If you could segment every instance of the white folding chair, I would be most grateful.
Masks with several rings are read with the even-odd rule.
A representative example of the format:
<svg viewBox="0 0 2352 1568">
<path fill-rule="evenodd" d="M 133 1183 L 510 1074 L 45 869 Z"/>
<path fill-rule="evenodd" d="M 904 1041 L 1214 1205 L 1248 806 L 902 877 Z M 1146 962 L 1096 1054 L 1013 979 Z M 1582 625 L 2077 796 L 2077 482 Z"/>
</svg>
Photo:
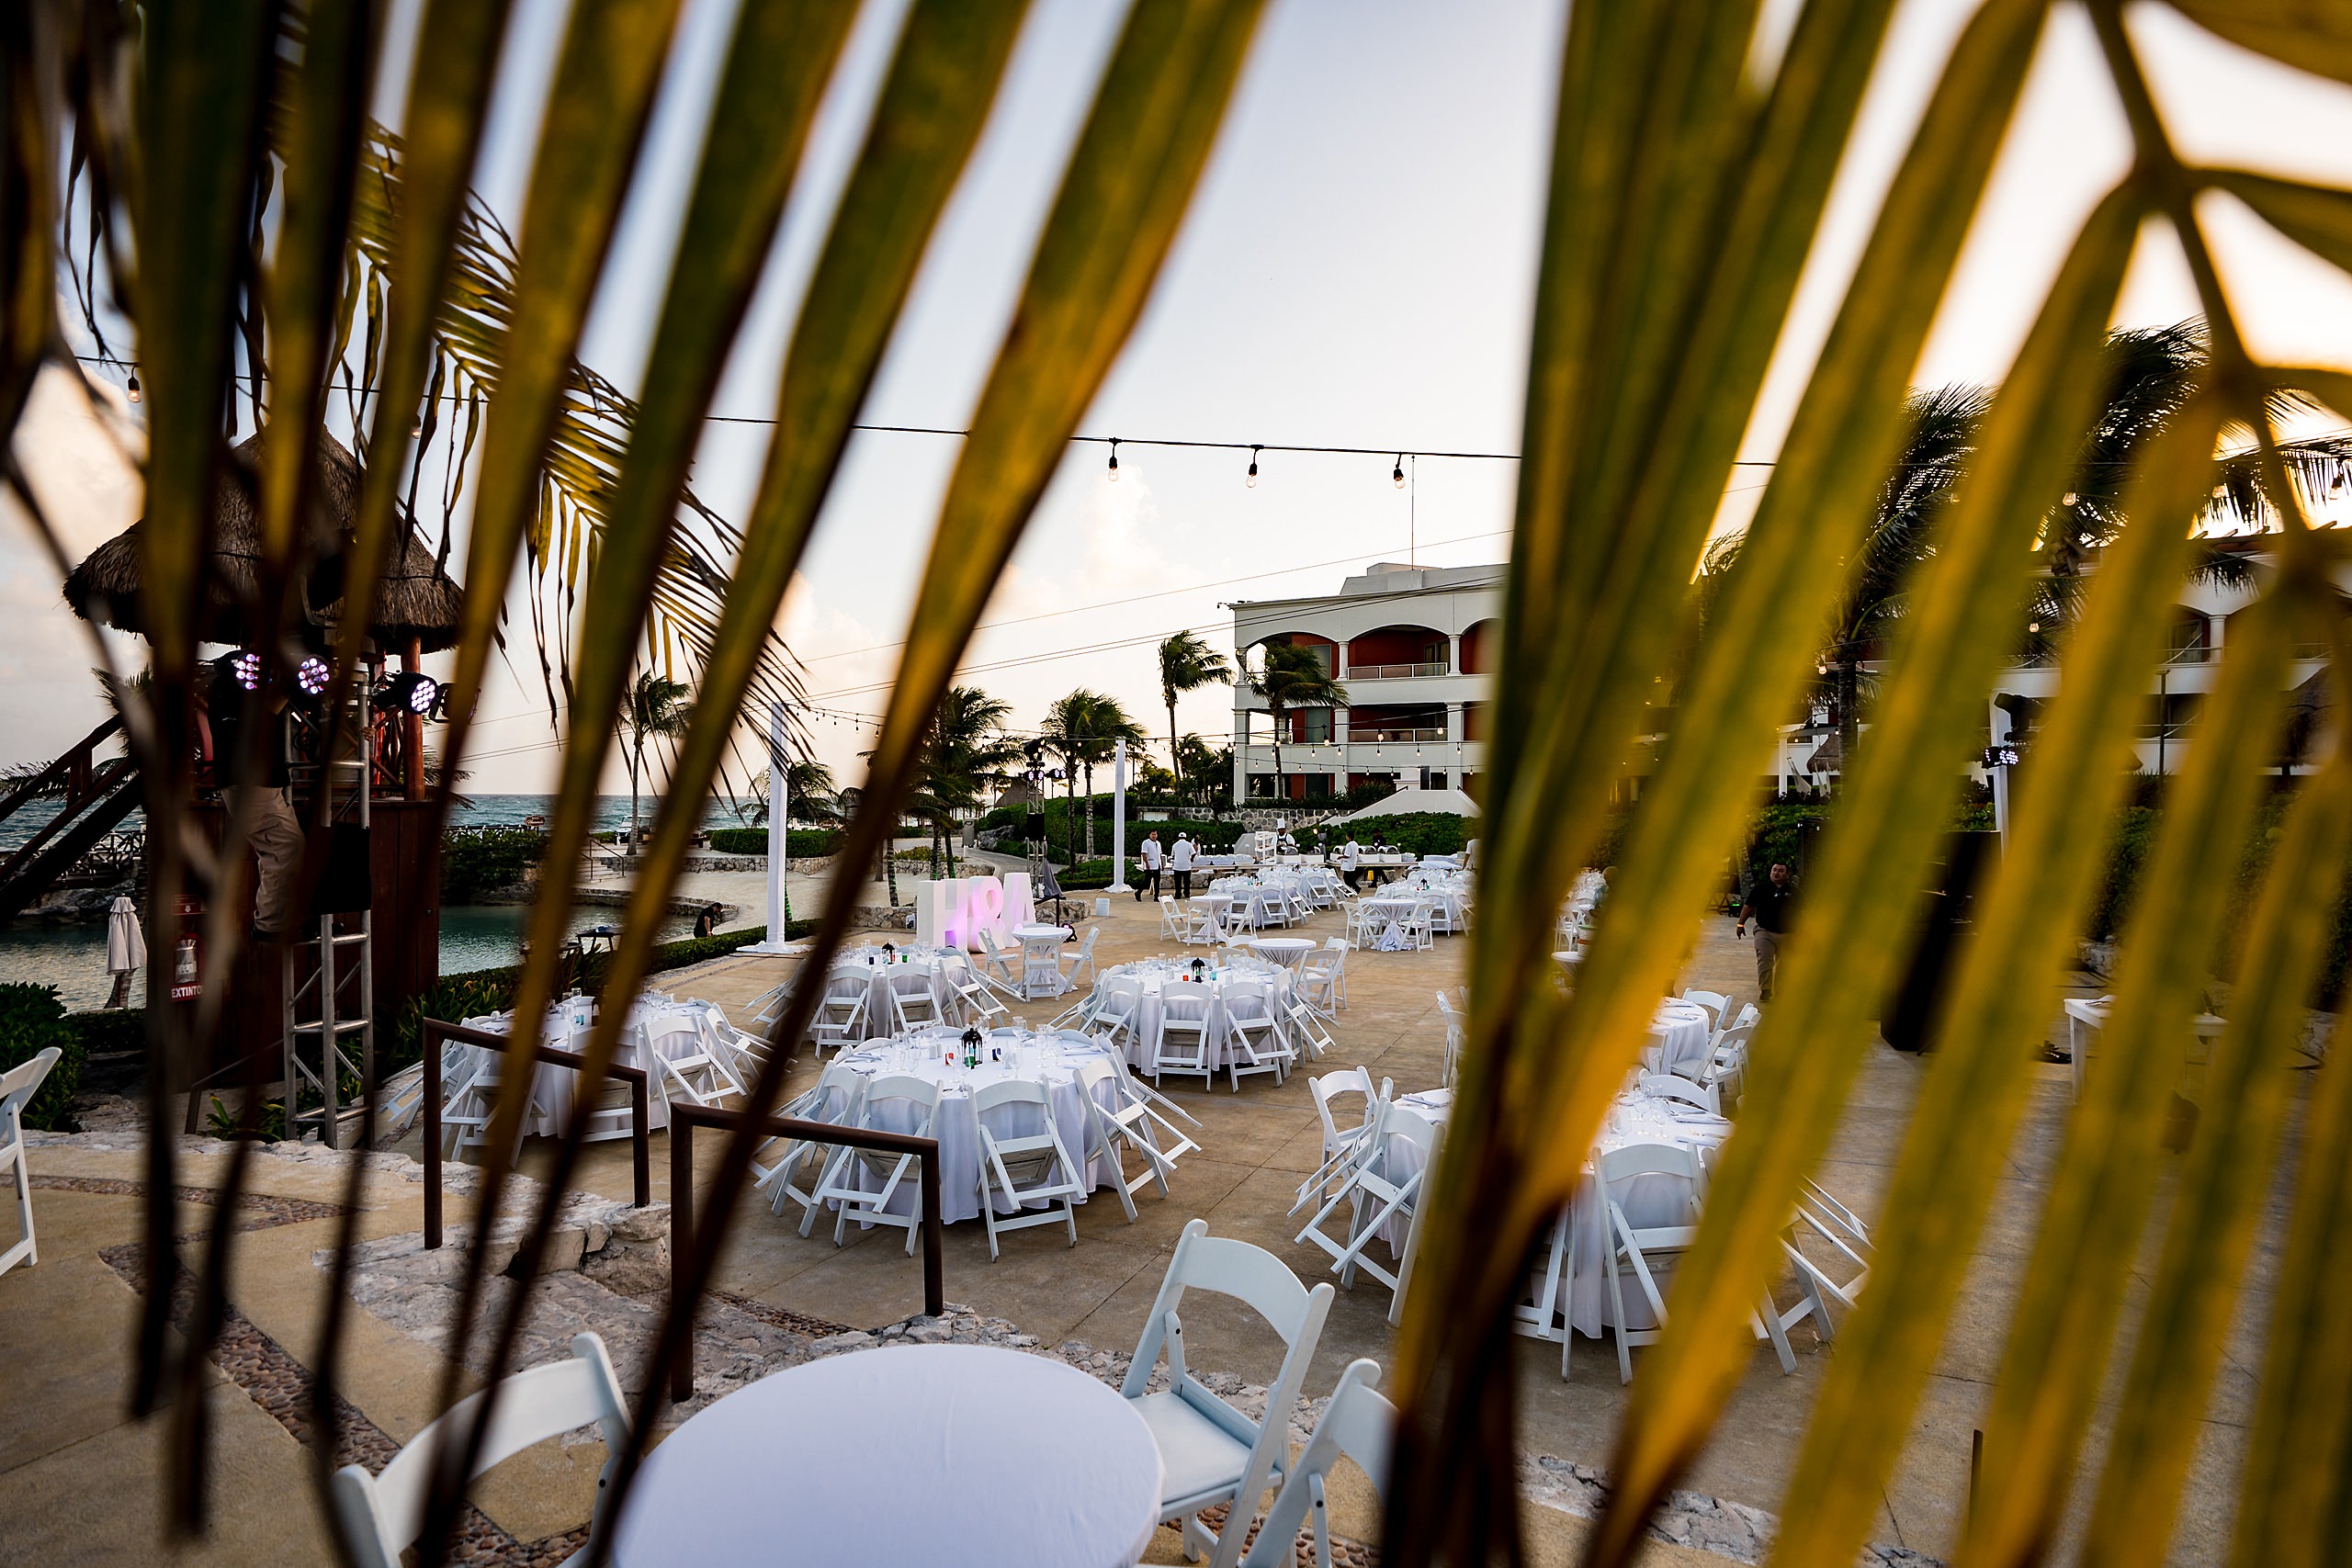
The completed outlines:
<svg viewBox="0 0 2352 1568">
<path fill-rule="evenodd" d="M 976 928 L 983 952 L 982 959 L 976 971 L 984 983 L 1000 989 L 1010 998 L 1025 999 L 1022 971 L 1014 956 L 1006 953 L 998 943 L 993 930 L 985 924 Z"/>
<path fill-rule="evenodd" d="M 1294 1240 L 1315 1245 L 1333 1258 L 1332 1270 L 1351 1291 L 1358 1269 L 1373 1275 L 1400 1298 L 1418 1226 L 1419 1195 L 1438 1156 L 1442 1129 L 1419 1111 L 1393 1100 L 1385 1100 L 1363 1156 L 1351 1167 L 1347 1179 L 1328 1200 Z M 1396 1249 L 1398 1267 L 1395 1273 L 1382 1268 L 1365 1254 L 1370 1242 L 1393 1221 L 1408 1221 L 1408 1241 Z M 1326 1235 L 1319 1229 L 1343 1201 L 1350 1205 L 1350 1221 L 1344 1240 Z"/>
<path fill-rule="evenodd" d="M 1725 995 L 1690 987 L 1683 992 L 1680 999 L 1701 1007 L 1708 1015 L 1708 1025 L 1711 1035 L 1719 1031 L 1724 1023 L 1730 998 Z"/>
<path fill-rule="evenodd" d="M 1207 987 L 1175 982 L 1163 987 L 1159 1019 L 1150 1042 L 1148 1070 L 1156 1086 L 1166 1074 L 1201 1077 L 1205 1089 L 1213 1082 L 1215 1053 L 1212 1033 L 1210 992 Z"/>
<path fill-rule="evenodd" d="M 1781 1358 L 1784 1372 L 1794 1372 L 1794 1355 L 1786 1339 L 1787 1330 L 1811 1317 L 1822 1340 L 1834 1340 L 1836 1328 L 1830 1303 L 1845 1311 L 1852 1311 L 1874 1265 L 1874 1249 L 1866 1223 L 1809 1178 L 1803 1183 L 1792 1224 L 1783 1230 L 1781 1247 L 1795 1273 L 1800 1298 L 1786 1313 L 1775 1310 L 1769 1295 L 1762 1305 L 1768 1322 L 1767 1332 Z M 1832 1269 L 1847 1273 L 1842 1280 Z M 1827 1258 L 1815 1256 L 1826 1249 Z"/>
<path fill-rule="evenodd" d="M 62 1055 L 59 1047 L 45 1047 L 28 1060 L 0 1075 L 0 1165 L 13 1171 L 21 1237 L 0 1254 L 0 1275 L 21 1261 L 30 1268 L 38 1262 L 28 1165 L 21 1122 L 22 1111 Z"/>
<path fill-rule="evenodd" d="M 705 1036 L 706 1047 L 728 1065 L 737 1082 L 746 1087 L 755 1082 L 770 1054 L 772 1043 L 764 1032 L 747 1032 L 734 1025 L 717 1004 L 698 998 L 684 998 L 682 1005 L 687 1008 Z"/>
<path fill-rule="evenodd" d="M 715 1106 L 729 1095 L 742 1097 L 746 1091 L 729 1066 L 708 1048 L 708 1043 L 693 1020 L 673 1013 L 646 1029 L 644 1060 L 653 1067 L 653 1088 L 667 1107 L 681 1099 L 698 1106 Z M 681 1041 L 692 1041 L 691 1046 L 681 1046 Z"/>
<path fill-rule="evenodd" d="M 1663 1291 L 1657 1279 L 1659 1264 L 1669 1263 L 1690 1246 L 1696 1235 L 1704 1171 L 1697 1149 L 1677 1145 L 1644 1144 L 1606 1151 L 1600 1156 L 1597 1172 L 1605 1225 L 1602 1250 L 1622 1381 L 1631 1382 L 1633 1347 L 1653 1344 L 1662 1337 L 1667 1317 Z M 1674 1178 L 1689 1184 L 1679 1224 L 1635 1226 L 1628 1220 L 1620 1193 L 1623 1185 L 1645 1177 Z M 1628 1328 L 1623 1279 L 1630 1272 L 1655 1322 L 1646 1329 Z"/>
<path fill-rule="evenodd" d="M 503 1056 L 500 1051 L 484 1047 L 469 1047 L 471 1060 L 459 1085 L 445 1103 L 441 1117 L 445 1158 L 455 1158 L 468 1148 L 487 1145 L 501 1089 Z M 510 1163 L 518 1165 L 524 1139 L 516 1138 Z M 534 1105 L 526 1109 L 526 1121 L 536 1107 L 537 1076 L 534 1070 L 532 1091 Z"/>
<path fill-rule="evenodd" d="M 755 1023 L 772 1026 L 779 1021 L 788 1008 L 794 988 L 795 979 L 789 978 L 755 998 L 747 1005 L 744 1016 Z"/>
<path fill-rule="evenodd" d="M 600 1337 L 584 1332 L 571 1339 L 572 1359 L 533 1367 L 505 1380 L 470 1475 L 479 1475 L 528 1447 L 594 1422 L 600 1428 L 609 1455 L 601 1474 L 587 1541 L 566 1562 L 584 1562 L 595 1554 L 605 1530 L 610 1483 L 628 1443 L 630 1428 L 625 1400 Z M 488 1390 L 464 1399 L 417 1434 L 375 1475 L 355 1463 L 335 1472 L 334 1491 L 345 1534 L 361 1568 L 396 1568 L 424 1528 L 432 1478 L 444 1449 L 463 1445 L 479 1418 Z"/>
<path fill-rule="evenodd" d="M 1736 1025 L 1721 1032 L 1702 1069 L 1703 1075 L 1700 1081 L 1715 1093 L 1718 1107 L 1727 1102 L 1736 1103 L 1743 1089 L 1747 1074 L 1749 1043 L 1757 1026 L 1749 1023 Z"/>
<path fill-rule="evenodd" d="M 1188 908 L 1184 911 L 1185 928 L 1179 940 L 1186 945 L 1215 945 L 1224 939 L 1227 930 L 1220 920 L 1214 906 L 1203 908 Z"/>
<path fill-rule="evenodd" d="M 993 1261 L 999 1255 L 999 1236 L 1003 1232 L 1053 1224 L 1057 1218 L 1066 1225 L 1069 1247 L 1078 1242 L 1074 1205 L 1087 1195 L 1080 1169 L 1063 1140 L 1046 1090 L 1035 1081 L 1011 1079 L 981 1086 L 970 1095 L 980 1140 L 979 1201 Z M 1018 1133 L 991 1126 L 989 1117 L 995 1111 L 1001 1123 L 1022 1119 L 1004 1108 L 1034 1106 L 1042 1130 Z M 1000 1217 L 996 1205 L 1000 1198 L 1011 1208 L 1011 1217 Z M 1030 1213 L 1025 1205 L 1041 1201 L 1047 1206 Z"/>
<path fill-rule="evenodd" d="M 1091 1006 L 1082 1023 L 1083 1032 L 1123 1051 L 1138 1043 L 1139 984 L 1131 976 L 1115 976 L 1099 983 L 1090 996 Z"/>
<path fill-rule="evenodd" d="M 1161 894 L 1158 899 L 1161 914 L 1160 937 L 1181 942 L 1186 941 L 1190 924 L 1188 914 L 1172 895 Z"/>
<path fill-rule="evenodd" d="M 1245 1241 L 1207 1236 L 1204 1219 L 1186 1224 L 1120 1391 L 1143 1418 L 1158 1448 L 1163 1469 L 1162 1520 L 1179 1523 L 1187 1558 L 1206 1552 L 1210 1568 L 1236 1568 L 1257 1497 L 1287 1472 L 1289 1421 L 1335 1293 L 1327 1281 L 1308 1290 L 1279 1258 Z M 1280 1369 L 1268 1390 L 1263 1420 L 1254 1421 L 1199 1382 L 1186 1362 L 1180 1307 L 1187 1290 L 1204 1291 L 1239 1301 L 1260 1315 L 1286 1346 Z M 1213 1532 L 1197 1517 L 1201 1510 L 1219 1503 L 1234 1505 L 1223 1532 Z M 1148 1382 L 1164 1352 L 1170 1385 L 1163 1392 L 1148 1392 Z"/>
<path fill-rule="evenodd" d="M 809 1235 L 820 1205 L 815 1190 L 839 1145 L 801 1138 L 779 1138 L 765 1142 L 753 1156 L 754 1189 L 766 1189 L 773 1212 L 781 1216 L 788 1201 L 799 1203 L 804 1211 L 800 1235 Z M 838 1058 L 824 1066 L 815 1086 L 780 1109 L 781 1115 L 798 1120 L 854 1124 L 868 1079 L 865 1075 Z M 809 1173 L 806 1190 L 794 1183 L 804 1168 Z M 762 1165 L 762 1158 L 774 1158 L 774 1164 Z"/>
<path fill-rule="evenodd" d="M 1346 942 L 1344 939 L 1333 938 L 1323 947 L 1303 954 L 1296 970 L 1296 986 L 1306 1005 L 1326 1017 L 1333 1017 L 1344 1006 Z"/>
<path fill-rule="evenodd" d="M 849 1222 L 854 1216 L 864 1224 L 877 1224 L 900 1227 L 907 1232 L 906 1253 L 911 1257 L 922 1223 L 920 1206 L 910 1201 L 907 1214 L 888 1213 L 888 1206 L 905 1186 L 911 1200 L 913 1184 L 907 1177 L 917 1156 L 842 1145 L 834 1153 L 813 1197 L 818 1203 L 834 1201 L 837 1211 L 835 1245 L 843 1245 Z M 854 1123 L 865 1130 L 901 1132 L 916 1137 L 933 1137 L 942 1084 L 903 1074 L 877 1078 L 867 1087 Z M 886 1106 L 903 1104 L 911 1111 L 888 1112 Z M 887 1124 L 890 1120 L 907 1120 L 912 1124 L 897 1128 Z"/>
<path fill-rule="evenodd" d="M 1361 1066 L 1309 1078 L 1309 1087 L 1322 1131 L 1321 1164 L 1297 1189 L 1297 1200 L 1289 1212 L 1294 1214 L 1311 1203 L 1319 1204 L 1328 1198 L 1329 1185 L 1360 1159 L 1377 1122 L 1385 1090 L 1375 1089 L 1367 1068 Z M 1362 1095 L 1363 1101 L 1360 1116 L 1351 1125 L 1341 1126 L 1332 1109 L 1333 1100 L 1351 1094 Z"/>
<path fill-rule="evenodd" d="M 1094 950 L 1100 932 L 1100 927 L 1089 925 L 1079 946 L 1060 977 L 1064 989 L 1074 987 L 1078 982 L 1080 969 L 1084 971 L 1088 984 L 1091 985 L 1096 977 Z"/>
<path fill-rule="evenodd" d="M 1295 1057 L 1273 1006 L 1271 985 L 1262 981 L 1234 981 L 1222 987 L 1228 1042 L 1227 1063 L 1233 1090 L 1238 1093 L 1242 1076 L 1272 1072 L 1281 1083 Z"/>
<path fill-rule="evenodd" d="M 1295 992 L 1277 1008 L 1289 1032 L 1295 1054 L 1306 1059 L 1319 1061 L 1338 1049 L 1337 1043 L 1299 994 Z"/>
<path fill-rule="evenodd" d="M 1445 1037 L 1442 1082 L 1448 1087 L 1453 1087 L 1456 1080 L 1464 1037 L 1464 1020 L 1445 992 L 1440 990 L 1435 995 L 1445 1030 Z"/>
<path fill-rule="evenodd" d="M 1434 946 L 1431 907 L 1426 900 L 1415 903 L 1408 914 L 1396 922 L 1396 929 L 1414 950 L 1429 950 Z"/>
<path fill-rule="evenodd" d="M 1715 1114 L 1720 1114 L 1720 1101 L 1713 1084 L 1701 1084 L 1674 1074 L 1644 1072 L 1638 1078 L 1637 1086 L 1641 1091 L 1654 1098 L 1685 1103 Z"/>
<path fill-rule="evenodd" d="M 811 1042 L 820 1052 L 829 1046 L 841 1050 L 863 1041 L 873 972 L 862 964 L 837 964 L 826 977 L 825 991 L 808 1026 Z"/>
<path fill-rule="evenodd" d="M 1328 1516 L 1327 1478 L 1340 1457 L 1354 1461 L 1378 1493 L 1385 1496 L 1394 1433 L 1400 1416 L 1396 1407 L 1375 1391 L 1382 1369 L 1374 1359 L 1359 1358 L 1345 1369 L 1329 1402 L 1256 1534 L 1242 1568 L 1291 1568 L 1295 1561 L 1295 1541 L 1304 1522 L 1311 1530 L 1316 1568 L 1335 1568 Z"/>
<path fill-rule="evenodd" d="M 933 977 L 928 971 L 910 965 L 895 965 L 887 972 L 886 983 L 894 1022 L 894 1033 L 905 1034 L 918 1029 L 947 1022 L 933 989 Z"/>
<path fill-rule="evenodd" d="M 1012 1019 L 1013 1014 L 981 976 L 967 971 L 967 978 L 948 980 L 962 1023 L 967 1027 L 992 1028 L 1001 1021 Z"/>
<path fill-rule="evenodd" d="M 1122 1095 L 1128 1100 L 1141 1101 L 1151 1106 L 1161 1125 L 1186 1148 L 1167 1151 L 1170 1160 L 1201 1145 L 1177 1131 L 1169 1118 L 1179 1119 L 1198 1131 L 1202 1125 L 1195 1117 L 1133 1073 L 1123 1052 L 1103 1049 L 1102 1055 L 1120 1081 Z M 1099 1037 L 1088 1036 L 1080 1040 L 1068 1035 L 1075 1043 L 1089 1043 L 1101 1048 L 1104 1043 Z"/>
</svg>

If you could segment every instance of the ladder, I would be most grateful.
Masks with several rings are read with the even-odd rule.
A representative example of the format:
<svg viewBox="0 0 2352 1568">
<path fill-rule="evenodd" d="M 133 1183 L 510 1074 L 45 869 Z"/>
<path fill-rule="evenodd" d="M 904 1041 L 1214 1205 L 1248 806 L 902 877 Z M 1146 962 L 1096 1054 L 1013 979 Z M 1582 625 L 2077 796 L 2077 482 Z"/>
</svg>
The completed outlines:
<svg viewBox="0 0 2352 1568">
<path fill-rule="evenodd" d="M 281 948 L 281 1028 L 287 1137 L 297 1140 L 313 1123 L 324 1146 L 338 1148 L 343 1115 L 364 1102 L 375 1083 L 375 1018 L 372 952 L 372 907 L 349 914 L 319 911 L 301 936 L 290 936 Z M 320 769 L 319 787 L 335 790 L 334 818 L 369 829 L 374 744 L 368 707 L 373 679 L 356 682 L 350 724 L 357 738 L 357 756 L 334 759 Z M 306 1087 L 319 1104 L 300 1110 Z M 357 1081 L 356 1093 L 344 1092 L 346 1074 Z"/>
</svg>

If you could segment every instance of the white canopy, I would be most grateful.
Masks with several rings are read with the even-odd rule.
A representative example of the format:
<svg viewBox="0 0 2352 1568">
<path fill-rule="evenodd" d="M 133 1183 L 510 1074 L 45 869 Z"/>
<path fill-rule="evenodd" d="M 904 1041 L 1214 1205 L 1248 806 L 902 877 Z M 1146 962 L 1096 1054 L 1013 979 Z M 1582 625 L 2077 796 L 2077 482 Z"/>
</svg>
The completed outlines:
<svg viewBox="0 0 2352 1568">
<path fill-rule="evenodd" d="M 1356 811 L 1330 819 L 1335 823 L 1348 823 L 1374 818 L 1420 813 L 1442 813 L 1472 818 L 1479 815 L 1479 807 L 1469 795 L 1457 788 L 1431 789 L 1410 788 L 1397 790 L 1383 799 Z"/>
</svg>

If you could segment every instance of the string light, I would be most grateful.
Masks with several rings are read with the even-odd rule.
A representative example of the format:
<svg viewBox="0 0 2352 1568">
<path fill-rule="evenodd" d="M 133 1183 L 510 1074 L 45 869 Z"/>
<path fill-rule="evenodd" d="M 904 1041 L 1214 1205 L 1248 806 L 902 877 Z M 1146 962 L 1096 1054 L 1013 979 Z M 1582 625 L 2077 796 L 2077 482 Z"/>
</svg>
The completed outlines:
<svg viewBox="0 0 2352 1568">
<path fill-rule="evenodd" d="M 1260 470 L 1258 457 L 1262 447 L 1253 446 L 1251 449 L 1251 460 L 1248 468 L 1245 481 L 1246 488 L 1256 489 Z"/>
<path fill-rule="evenodd" d="M 134 369 L 129 377 L 126 389 L 128 400 L 132 404 L 141 403 L 142 395 L 141 382 Z"/>
<path fill-rule="evenodd" d="M 1396 458 L 1392 472 L 1392 480 L 1395 488 L 1401 490 L 1405 488 L 1407 482 L 1402 464 L 1402 453 Z"/>
<path fill-rule="evenodd" d="M 1109 481 L 1114 483 L 1119 480 L 1119 464 L 1117 451 L 1119 443 L 1118 438 L 1111 438 L 1107 470 Z"/>
</svg>

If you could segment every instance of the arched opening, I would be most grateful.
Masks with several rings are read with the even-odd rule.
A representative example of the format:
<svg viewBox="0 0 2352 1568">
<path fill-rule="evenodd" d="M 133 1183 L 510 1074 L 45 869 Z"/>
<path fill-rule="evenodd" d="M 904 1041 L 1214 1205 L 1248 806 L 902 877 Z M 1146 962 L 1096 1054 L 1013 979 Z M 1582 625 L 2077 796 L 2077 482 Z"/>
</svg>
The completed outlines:
<svg viewBox="0 0 2352 1568">
<path fill-rule="evenodd" d="M 1444 633 L 1421 626 L 1390 626 L 1368 631 L 1349 641 L 1345 676 L 1355 679 L 1388 679 L 1442 675 L 1450 672 L 1448 639 Z"/>
<path fill-rule="evenodd" d="M 1257 657 L 1251 658 L 1245 654 L 1245 662 L 1254 669 L 1262 668 L 1263 660 L 1262 649 L 1269 645 L 1287 645 L 1306 648 L 1313 653 L 1326 674 L 1337 673 L 1339 654 L 1338 645 L 1330 638 L 1306 632 L 1275 633 L 1260 639 L 1250 647 L 1249 653 Z"/>
<path fill-rule="evenodd" d="M 2213 648 L 2211 620 L 2204 614 L 2187 607 L 2177 607 L 2167 631 L 2165 662 L 2176 665 L 2204 663 L 2212 657 Z"/>
<path fill-rule="evenodd" d="M 1495 672 L 1495 660 L 1499 653 L 1499 619 L 1491 617 L 1475 624 L 1460 635 L 1460 674 L 1488 674 Z"/>
</svg>

